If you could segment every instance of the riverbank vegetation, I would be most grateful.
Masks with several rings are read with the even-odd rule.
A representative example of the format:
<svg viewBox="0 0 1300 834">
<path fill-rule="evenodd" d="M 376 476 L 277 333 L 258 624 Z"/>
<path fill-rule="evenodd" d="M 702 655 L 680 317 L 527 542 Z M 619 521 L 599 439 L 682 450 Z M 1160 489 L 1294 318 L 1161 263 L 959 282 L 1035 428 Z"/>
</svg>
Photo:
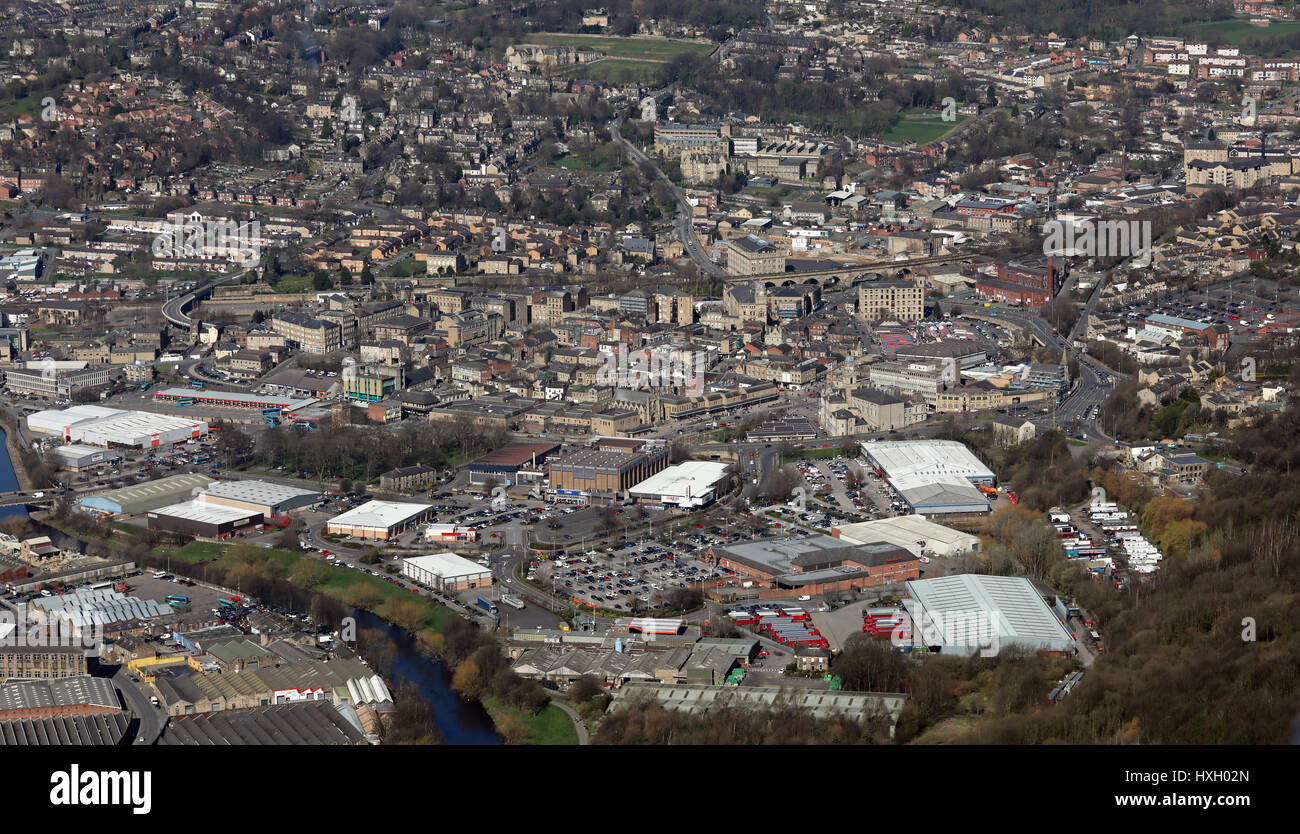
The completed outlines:
<svg viewBox="0 0 1300 834">
<path fill-rule="evenodd" d="M 259 600 L 307 612 L 314 620 L 337 628 L 353 608 L 369 611 L 412 634 L 424 649 L 444 659 L 453 673 L 452 687 L 467 700 L 482 702 L 490 698 L 504 708 L 495 713 L 512 721 L 504 728 L 517 743 L 555 737 L 549 728 L 556 719 L 546 710 L 550 697 L 537 682 L 517 677 L 494 637 L 445 606 L 384 579 L 341 567 L 326 565 L 299 552 L 259 547 L 246 543 L 227 545 L 214 542 L 178 542 L 176 536 L 143 530 L 107 535 L 103 524 L 60 503 L 44 522 L 67 535 L 87 542 L 86 550 L 96 555 L 129 558 L 142 566 L 167 569 L 173 562 L 186 564 L 185 572 L 193 578 L 230 588 Z M 423 737 L 415 730 L 409 731 L 410 738 Z"/>
</svg>

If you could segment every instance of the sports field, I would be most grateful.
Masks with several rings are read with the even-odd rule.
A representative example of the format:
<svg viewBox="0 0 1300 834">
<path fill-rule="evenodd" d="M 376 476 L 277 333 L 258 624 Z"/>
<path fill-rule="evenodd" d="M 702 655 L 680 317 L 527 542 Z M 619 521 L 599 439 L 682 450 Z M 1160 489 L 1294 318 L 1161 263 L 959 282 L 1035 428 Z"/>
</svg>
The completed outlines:
<svg viewBox="0 0 1300 834">
<path fill-rule="evenodd" d="M 956 122 L 947 122 L 932 111 L 917 109 L 906 109 L 901 111 L 893 126 L 883 134 L 882 138 L 888 141 L 899 142 L 911 139 L 922 145 L 927 144 L 941 138 L 962 124 L 968 118 L 960 115 Z"/>
</svg>

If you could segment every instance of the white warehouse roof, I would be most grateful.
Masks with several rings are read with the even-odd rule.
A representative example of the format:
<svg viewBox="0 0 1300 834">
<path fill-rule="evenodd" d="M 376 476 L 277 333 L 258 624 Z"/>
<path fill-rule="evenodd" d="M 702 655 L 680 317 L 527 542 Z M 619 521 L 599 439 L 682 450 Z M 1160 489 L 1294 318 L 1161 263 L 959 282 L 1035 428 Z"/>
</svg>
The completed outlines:
<svg viewBox="0 0 1300 834">
<path fill-rule="evenodd" d="M 74 426 L 69 429 L 70 439 L 96 443 L 123 445 L 145 445 L 149 439 L 156 435 L 188 436 L 195 432 L 206 433 L 207 425 L 204 421 L 187 419 L 169 415 L 146 412 L 125 412 L 117 416 L 110 416 Z"/>
<path fill-rule="evenodd" d="M 953 556 L 979 549 L 979 540 L 977 536 L 932 522 L 920 515 L 913 514 L 843 525 L 836 528 L 839 532 L 839 538 L 848 543 L 863 544 L 881 541 L 906 549 L 918 555 L 927 550 L 944 556 Z"/>
<path fill-rule="evenodd" d="M 318 491 L 298 488 L 260 480 L 232 480 L 213 483 L 202 494 L 259 505 L 274 506 L 299 498 L 310 496 L 318 497 L 322 494 Z"/>
<path fill-rule="evenodd" d="M 886 475 L 896 490 L 936 483 L 970 483 L 976 481 L 994 481 L 995 475 L 965 445 L 957 441 L 937 440 L 863 442 L 861 446 L 868 459 L 874 462 Z"/>
<path fill-rule="evenodd" d="M 38 412 L 28 416 L 28 427 L 33 431 L 62 436 L 67 440 L 101 445 L 145 445 L 156 435 L 168 435 L 168 442 L 192 436 L 196 431 L 203 435 L 207 430 L 207 424 L 203 421 L 150 412 L 120 410 L 90 405 L 82 405 L 60 410 Z"/>
<path fill-rule="evenodd" d="M 691 504 L 700 504 L 713 493 L 716 486 L 724 477 L 728 464 L 703 461 L 687 461 L 667 468 L 633 486 L 629 492 L 633 495 L 643 495 L 663 500 Z"/>
<path fill-rule="evenodd" d="M 218 525 L 229 522 L 242 521 L 254 516 L 260 516 L 259 512 L 217 504 L 206 503 L 199 499 L 171 505 L 149 511 L 149 516 L 162 515 L 208 524 Z"/>
<path fill-rule="evenodd" d="M 102 455 L 104 460 L 117 460 L 122 457 L 119 453 L 99 447 L 76 444 L 66 444 L 55 447 L 54 451 L 64 462 L 77 462 L 83 458 Z"/>
<path fill-rule="evenodd" d="M 444 552 L 436 554 L 405 558 L 404 563 L 436 575 L 445 580 L 477 576 L 490 573 L 490 569 L 451 552 Z"/>
<path fill-rule="evenodd" d="M 101 418 L 124 414 L 122 410 L 93 405 L 78 405 L 64 409 L 46 410 L 33 413 L 27 417 L 28 427 L 32 431 L 63 435 L 68 427 Z"/>
<path fill-rule="evenodd" d="M 328 523 L 332 525 L 386 529 L 404 522 L 431 508 L 433 505 L 372 500 L 332 518 Z"/>
</svg>

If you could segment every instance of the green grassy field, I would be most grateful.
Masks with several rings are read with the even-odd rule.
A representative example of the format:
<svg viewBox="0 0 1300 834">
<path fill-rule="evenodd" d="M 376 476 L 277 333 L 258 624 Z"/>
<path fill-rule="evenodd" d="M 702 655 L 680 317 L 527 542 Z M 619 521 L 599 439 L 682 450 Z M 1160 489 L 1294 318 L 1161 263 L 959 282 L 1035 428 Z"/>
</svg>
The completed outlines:
<svg viewBox="0 0 1300 834">
<path fill-rule="evenodd" d="M 1192 24 L 1187 27 L 1189 34 L 1199 37 L 1207 37 L 1212 34 L 1222 35 L 1229 43 L 1244 47 L 1256 40 L 1295 33 L 1300 30 L 1300 21 L 1275 21 L 1266 26 L 1255 26 L 1245 20 L 1235 19 L 1206 23 Z"/>
<path fill-rule="evenodd" d="M 606 58 L 566 69 L 564 75 L 585 80 L 600 81 L 617 85 L 632 83 L 650 82 L 657 78 L 663 63 L 658 61 L 617 58 Z"/>
<path fill-rule="evenodd" d="M 614 171 L 616 166 L 605 160 L 599 160 L 593 161 L 579 153 L 570 153 L 565 156 L 548 164 L 552 166 L 573 171 Z"/>
<path fill-rule="evenodd" d="M 548 704 L 535 715 L 511 708 L 492 698 L 484 698 L 483 703 L 496 725 L 500 727 L 503 719 L 511 719 L 520 723 L 529 731 L 528 744 L 537 745 L 577 745 L 578 741 L 577 731 L 568 715 L 553 704 Z"/>
<path fill-rule="evenodd" d="M 715 49 L 715 44 L 678 41 L 665 39 L 652 39 L 594 36 L 560 33 L 542 33 L 527 36 L 527 42 L 573 47 L 582 50 L 597 52 L 612 57 L 648 60 L 667 61 L 683 54 L 707 55 Z"/>
<path fill-rule="evenodd" d="M 0 112 L 9 116 L 24 114 L 36 115 L 42 110 L 41 97 L 29 95 L 25 95 L 16 99 L 0 104 Z"/>
<path fill-rule="evenodd" d="M 312 275 L 288 274 L 282 274 L 274 289 L 278 292 L 286 293 L 303 292 L 312 288 Z"/>
<path fill-rule="evenodd" d="M 884 133 L 882 138 L 888 141 L 898 142 L 910 139 L 922 145 L 938 140 L 961 125 L 968 117 L 962 116 L 955 122 L 946 122 L 932 111 L 915 109 L 900 110 L 899 118 L 889 130 Z"/>
</svg>

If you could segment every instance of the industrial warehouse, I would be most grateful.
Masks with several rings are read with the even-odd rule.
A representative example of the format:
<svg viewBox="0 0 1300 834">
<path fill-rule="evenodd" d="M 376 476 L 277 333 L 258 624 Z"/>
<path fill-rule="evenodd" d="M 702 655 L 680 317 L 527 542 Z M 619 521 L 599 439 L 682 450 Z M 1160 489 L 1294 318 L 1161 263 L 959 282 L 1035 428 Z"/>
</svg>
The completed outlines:
<svg viewBox="0 0 1300 834">
<path fill-rule="evenodd" d="M 990 503 L 976 485 L 992 487 L 997 477 L 961 442 L 940 440 L 914 440 L 910 441 L 882 442 L 868 441 L 860 444 L 865 456 L 877 475 L 885 479 L 901 500 L 915 513 L 931 515 L 985 513 L 990 512 Z"/>
<path fill-rule="evenodd" d="M 111 450 L 78 444 L 66 444 L 61 446 L 55 447 L 54 452 L 62 468 L 77 472 L 103 465 L 116 463 L 122 459 L 122 455 Z"/>
<path fill-rule="evenodd" d="M 181 388 L 169 388 L 156 392 L 155 399 L 162 401 L 169 401 L 191 405 L 206 405 L 227 408 L 272 409 L 291 414 L 314 405 L 320 401 L 313 398 L 294 398 L 236 392 L 200 390 Z"/>
<path fill-rule="evenodd" d="M 708 505 L 715 499 L 718 486 L 725 480 L 728 464 L 703 461 L 687 461 L 663 470 L 633 486 L 629 491 L 630 497 L 639 502 L 689 509 L 695 509 Z"/>
<path fill-rule="evenodd" d="M 209 428 L 207 422 L 151 412 L 125 411 L 90 405 L 80 405 L 61 410 L 39 411 L 27 417 L 28 427 L 33 432 L 57 436 L 68 442 L 101 447 L 120 446 L 125 447 L 148 448 L 174 444 L 205 436 Z"/>
<path fill-rule="evenodd" d="M 128 515 L 140 513 L 188 500 L 196 493 L 214 482 L 213 478 L 193 473 L 187 473 L 162 478 L 79 498 L 78 505 L 80 509 L 102 515 Z"/>
<path fill-rule="evenodd" d="M 820 594 L 852 590 L 919 578 L 920 563 L 918 557 L 907 550 L 884 542 L 849 544 L 827 535 L 813 535 L 803 538 L 767 539 L 724 547 L 711 547 L 704 552 L 704 560 L 731 570 L 760 587 L 782 590 L 798 589 L 801 593 Z"/>
<path fill-rule="evenodd" d="M 935 555 L 943 557 L 953 557 L 979 551 L 980 541 L 978 536 L 932 522 L 919 515 L 904 515 L 842 525 L 832 529 L 831 535 L 847 543 L 885 542 L 908 550 L 917 555 Z"/>
<path fill-rule="evenodd" d="M 213 483 L 203 491 L 202 497 L 207 504 L 228 506 L 236 509 L 257 511 L 268 521 L 277 516 L 282 517 L 291 510 L 309 507 L 322 501 L 322 494 L 318 491 L 309 490 L 258 480 L 231 480 Z"/>
<path fill-rule="evenodd" d="M 331 535 L 350 536 L 355 538 L 381 540 L 392 538 L 412 527 L 430 520 L 434 513 L 433 505 L 372 500 L 330 519 L 327 523 L 326 532 Z"/>
<path fill-rule="evenodd" d="M 908 597 L 902 602 L 911 620 L 911 630 L 917 643 L 938 651 L 968 656 L 978 653 L 991 655 L 1008 648 L 1017 648 L 1029 652 L 1068 655 L 1075 651 L 1074 637 L 1027 578 L 1003 576 L 963 574 L 905 583 Z"/>
<path fill-rule="evenodd" d="M 491 569 L 450 552 L 434 554 L 402 559 L 402 575 L 442 592 L 453 592 L 490 586 L 492 582 Z"/>
<path fill-rule="evenodd" d="M 158 508 L 147 513 L 148 529 L 178 533 L 202 538 L 220 540 L 228 539 L 239 532 L 263 524 L 263 515 L 260 510 L 243 509 L 209 502 L 206 496 L 201 495 L 192 500 Z"/>
</svg>

